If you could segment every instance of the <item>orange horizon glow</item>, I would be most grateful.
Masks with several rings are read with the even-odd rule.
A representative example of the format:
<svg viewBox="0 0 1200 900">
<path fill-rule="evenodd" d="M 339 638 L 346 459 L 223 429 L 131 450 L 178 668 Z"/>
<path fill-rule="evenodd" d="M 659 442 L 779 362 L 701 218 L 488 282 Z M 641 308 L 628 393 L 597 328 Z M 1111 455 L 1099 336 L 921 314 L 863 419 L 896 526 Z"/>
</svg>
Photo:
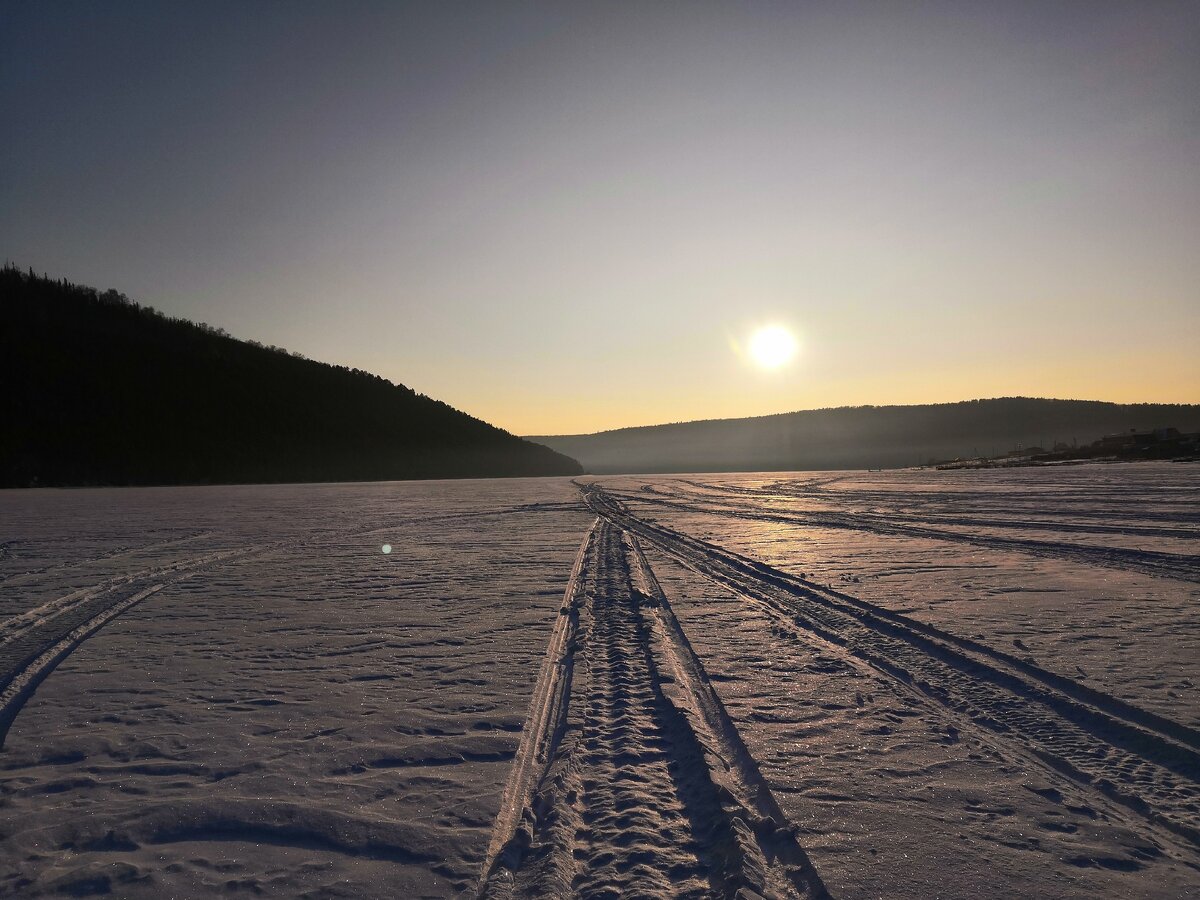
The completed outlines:
<svg viewBox="0 0 1200 900">
<path fill-rule="evenodd" d="M 569 435 L 701 420 L 747 418 L 838 407 L 923 405 L 1009 397 L 1096 401 L 1124 404 L 1200 404 L 1200 386 L 1155 389 L 1149 385 L 1143 390 L 1128 384 L 1101 385 L 1096 390 L 1072 391 L 1069 381 L 1057 390 L 1034 382 L 1005 382 L 997 381 L 976 390 L 945 388 L 939 391 L 931 384 L 925 391 L 915 384 L 906 388 L 873 390 L 870 386 L 847 386 L 846 390 L 819 396 L 798 390 L 791 402 L 776 394 L 755 403 L 753 398 L 731 396 L 698 398 L 692 403 L 634 405 L 622 403 L 619 398 L 600 402 L 586 410 L 561 409 L 554 417 L 537 415 L 517 405 L 496 408 L 491 423 L 520 436 L 548 436 Z M 540 400 L 536 405 L 544 410 L 546 400 Z M 483 418 L 478 411 L 466 410 Z"/>
<path fill-rule="evenodd" d="M 1085 17 L 1068 4 L 880 4 L 865 12 L 795 3 L 762 10 L 741 5 L 563 4 L 536 10 L 484 3 L 467 15 L 449 5 L 373 4 L 371 14 L 254 4 L 215 14 L 203 4 L 159 4 L 161 16 L 107 3 L 91 29 L 63 28 L 61 12 L 32 3 L 5 34 L 11 90 L 0 94 L 7 120 L 23 123 L 6 141 L 0 239 L 10 260 L 83 284 L 115 288 L 162 311 L 322 360 L 372 372 L 517 434 L 566 434 L 689 420 L 747 417 L 826 407 L 934 403 L 1007 396 L 1097 399 L 1119 402 L 1200 402 L 1200 180 L 1196 176 L 1198 74 L 1194 4 L 1091 4 Z M 796 354 L 779 338 L 752 360 L 753 334 L 773 324 L 796 336 Z M 89 134 L 87 165 L 80 165 L 79 134 Z M 44 78 L 47 58 L 63 70 Z"/>
<path fill-rule="evenodd" d="M 720 332 L 714 329 L 707 341 L 668 344 L 648 368 L 622 362 L 629 357 L 641 359 L 643 346 L 606 346 L 600 352 L 613 362 L 586 358 L 590 352 L 582 345 L 577 352 L 586 359 L 565 364 L 561 378 L 529 384 L 498 379 L 476 381 L 462 376 L 453 389 L 427 393 L 517 435 L 569 435 L 698 420 L 757 417 L 805 410 L 852 406 L 921 405 L 1003 397 L 1023 397 L 1133 403 L 1200 404 L 1200 365 L 1185 335 L 1151 355 L 1135 345 L 1118 350 L 1096 350 L 1082 343 L 1073 354 L 1046 352 L 1036 346 L 1011 354 L 1011 363 L 1000 351 L 975 359 L 960 346 L 936 356 L 917 360 L 901 339 L 891 344 L 892 354 L 860 341 L 824 335 L 796 326 L 805 336 L 801 353 L 781 369 L 765 369 L 748 360 L 729 334 L 753 334 L 753 324 Z M 963 335 L 958 344 L 976 349 L 982 338 Z M 944 339 L 934 334 L 933 349 Z"/>
</svg>

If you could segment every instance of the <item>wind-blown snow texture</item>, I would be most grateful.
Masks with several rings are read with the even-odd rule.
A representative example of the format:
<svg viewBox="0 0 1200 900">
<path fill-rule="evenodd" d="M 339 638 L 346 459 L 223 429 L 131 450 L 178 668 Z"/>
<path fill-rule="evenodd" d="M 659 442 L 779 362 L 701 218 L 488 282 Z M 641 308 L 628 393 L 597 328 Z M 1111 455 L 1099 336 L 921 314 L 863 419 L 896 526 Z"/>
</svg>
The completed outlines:
<svg viewBox="0 0 1200 900">
<path fill-rule="evenodd" d="M 411 897 L 648 896 L 780 897 L 1181 896 L 1200 894 L 1200 470 L 1167 463 L 976 472 L 790 473 L 490 481 L 0 493 L 0 895 Z"/>
</svg>

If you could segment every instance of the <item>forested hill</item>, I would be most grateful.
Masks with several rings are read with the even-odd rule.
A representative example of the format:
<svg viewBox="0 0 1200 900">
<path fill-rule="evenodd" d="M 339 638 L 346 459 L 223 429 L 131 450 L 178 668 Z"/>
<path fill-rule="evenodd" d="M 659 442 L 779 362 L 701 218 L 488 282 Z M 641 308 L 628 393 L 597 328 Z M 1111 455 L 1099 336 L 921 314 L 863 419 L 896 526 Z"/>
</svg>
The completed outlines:
<svg viewBox="0 0 1200 900">
<path fill-rule="evenodd" d="M 325 481 L 578 474 L 581 466 L 572 459 L 367 372 L 311 361 L 280 349 L 234 339 L 218 329 L 168 317 L 112 291 L 104 292 L 36 276 L 7 265 L 0 273 L 0 485 L 125 485 Z"/>
<path fill-rule="evenodd" d="M 928 461 L 1000 454 L 1019 445 L 1052 447 L 1057 442 L 1086 444 L 1108 433 L 1172 426 L 1183 431 L 1200 431 L 1200 405 L 1130 404 L 1017 397 L 925 405 L 845 407 L 803 411 L 752 418 L 701 421 L 614 430 L 587 435 L 530 437 L 578 459 L 591 473 L 639 472 L 785 471 L 910 466 Z"/>
</svg>

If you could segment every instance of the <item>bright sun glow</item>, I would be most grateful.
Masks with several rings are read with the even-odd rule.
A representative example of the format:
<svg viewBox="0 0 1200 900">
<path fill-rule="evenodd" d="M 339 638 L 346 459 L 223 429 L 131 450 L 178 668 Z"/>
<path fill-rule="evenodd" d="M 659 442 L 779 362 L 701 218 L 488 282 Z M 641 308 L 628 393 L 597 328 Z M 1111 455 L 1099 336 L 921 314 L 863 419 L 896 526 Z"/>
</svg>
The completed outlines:
<svg viewBox="0 0 1200 900">
<path fill-rule="evenodd" d="M 768 369 L 778 368 L 789 362 L 795 355 L 797 348 L 796 339 L 790 331 L 781 326 L 771 325 L 759 329 L 750 337 L 748 349 L 750 357 L 759 365 Z"/>
</svg>

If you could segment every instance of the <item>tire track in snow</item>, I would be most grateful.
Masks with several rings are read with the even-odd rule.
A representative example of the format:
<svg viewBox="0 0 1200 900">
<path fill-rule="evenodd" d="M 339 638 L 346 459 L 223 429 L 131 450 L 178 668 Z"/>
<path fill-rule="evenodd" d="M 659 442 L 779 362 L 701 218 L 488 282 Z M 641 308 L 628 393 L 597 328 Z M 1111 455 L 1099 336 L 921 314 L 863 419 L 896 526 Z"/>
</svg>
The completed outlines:
<svg viewBox="0 0 1200 900">
<path fill-rule="evenodd" d="M 66 656 L 109 621 L 152 594 L 172 584 L 223 564 L 286 548 L 297 551 L 347 536 L 365 537 L 391 529 L 392 525 L 369 529 L 357 525 L 332 530 L 315 538 L 299 541 L 282 541 L 215 551 L 199 556 L 145 568 L 76 590 L 0 622 L 0 751 L 14 719 L 36 688 Z M 184 542 L 194 537 L 138 549 L 152 549 Z"/>
<path fill-rule="evenodd" d="M 867 520 L 900 525 L 946 525 L 966 527 L 1053 531 L 1088 534 L 1111 534 L 1133 537 L 1161 537 L 1200 541 L 1200 529 L 1186 522 L 1169 525 L 1122 524 L 1094 521 L 1066 521 L 1054 519 L 1004 518 L 985 511 L 966 513 L 935 513 L 912 515 L 871 513 L 861 512 L 855 515 Z M 775 498 L 808 496 L 807 492 L 801 493 L 773 490 L 757 490 L 724 486 L 707 486 L 708 490 L 677 490 L 672 499 L 694 499 L 701 502 L 723 501 L 736 503 L 738 497 Z M 875 504 L 887 501 L 894 505 L 899 500 L 912 504 L 912 495 L 900 494 L 890 498 L 870 497 Z M 863 504 L 866 492 L 847 493 L 844 499 Z M 824 492 L 821 499 L 831 502 L 839 499 L 833 492 Z M 684 484 L 698 488 L 705 487 L 700 481 L 680 480 Z M 655 490 L 648 492 L 668 497 L 673 495 Z M 1039 509 L 1039 514 L 1046 515 L 1046 509 Z"/>
<path fill-rule="evenodd" d="M 920 691 L 927 698 L 997 734 L 1064 773 L 1200 847 L 1200 733 L 1010 656 L 841 593 L 832 591 L 666 527 L 639 520 L 596 485 L 583 487 L 588 505 L 601 516 L 636 534 L 685 566 L 751 600 L 760 602 L 848 653 Z"/>
<path fill-rule="evenodd" d="M 640 502 L 672 507 L 690 512 L 710 514 L 755 521 L 776 522 L 803 526 L 832 528 L 970 544 L 988 549 L 1022 552 L 1037 556 L 1068 560 L 1108 568 L 1138 571 L 1156 576 L 1200 583 L 1200 556 L 1126 548 L 1116 548 L 1052 541 L 962 533 L 864 515 L 827 512 L 793 513 L 772 513 L 741 506 L 731 499 L 716 502 L 671 500 L 662 497 L 638 495 L 622 497 Z"/>
<path fill-rule="evenodd" d="M 535 686 L 533 697 L 496 820 L 482 870 L 481 891 L 494 870 L 503 866 L 515 869 L 520 847 L 526 846 L 531 835 L 528 830 L 528 815 L 531 799 L 543 770 L 560 738 L 565 719 L 574 658 L 573 643 L 578 621 L 579 596 L 582 588 L 581 574 L 586 560 L 590 557 L 599 524 L 598 518 L 585 536 L 575 559 L 559 612 Z"/>
<path fill-rule="evenodd" d="M 267 547 L 250 547 L 216 552 L 166 565 L 151 567 L 64 595 L 0 623 L 0 750 L 15 718 L 36 689 L 73 650 L 111 620 L 167 586 L 189 577 L 209 567 L 262 552 Z"/>
<path fill-rule="evenodd" d="M 89 565 L 111 562 L 119 558 L 149 551 L 166 549 L 213 536 L 213 531 L 201 531 L 195 533 L 150 544 L 132 547 L 120 547 L 95 556 L 52 563 L 39 568 L 10 574 L 0 578 L 0 587 L 7 588 L 11 585 L 25 583 L 53 574 L 76 570 Z"/>
<path fill-rule="evenodd" d="M 521 897 L 824 897 L 825 891 L 694 656 L 636 542 L 608 521 L 600 521 L 588 537 L 564 617 L 570 622 L 561 636 L 557 627 L 535 693 L 528 738 L 524 737 L 484 869 L 480 897 Z M 525 798 L 517 821 L 511 799 Z M 561 695 L 562 704 L 546 700 Z"/>
<path fill-rule="evenodd" d="M 113 618 L 162 589 L 166 585 L 160 583 L 136 592 L 104 607 L 101 611 L 61 636 L 43 651 L 26 659 L 24 663 L 6 672 L 0 691 L 0 750 L 3 745 L 10 727 L 23 706 L 49 674 L 80 644 Z"/>
<path fill-rule="evenodd" d="M 79 589 L 13 616 L 0 623 L 0 647 L 12 643 L 30 630 L 116 590 L 159 578 L 169 578 L 179 573 L 188 572 L 212 563 L 245 555 L 259 548 L 243 548 L 236 550 L 219 551 L 159 566 L 152 566 L 124 575 L 116 576 L 89 587 Z"/>
<path fill-rule="evenodd" d="M 625 532 L 633 581 L 638 592 L 647 600 L 657 621 L 655 630 L 662 657 L 668 662 L 676 688 L 665 687 L 672 699 L 690 721 L 705 750 L 708 766 L 719 791 L 728 792 L 738 809 L 746 810 L 761 852 L 768 865 L 769 895 L 786 896 L 793 892 L 802 895 L 823 896 L 826 892 L 807 855 L 797 841 L 796 832 L 772 794 L 767 782 L 714 689 L 701 661 L 691 646 L 635 536 Z M 784 877 L 791 883 L 779 883 Z"/>
</svg>

